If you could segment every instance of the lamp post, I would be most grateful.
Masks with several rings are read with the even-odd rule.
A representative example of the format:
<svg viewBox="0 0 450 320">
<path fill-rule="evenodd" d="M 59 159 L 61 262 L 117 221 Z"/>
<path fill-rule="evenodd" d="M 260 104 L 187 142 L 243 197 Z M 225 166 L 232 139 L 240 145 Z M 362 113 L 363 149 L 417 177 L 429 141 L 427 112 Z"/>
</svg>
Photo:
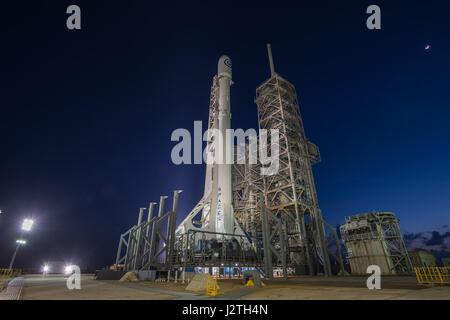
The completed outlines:
<svg viewBox="0 0 450 320">
<path fill-rule="evenodd" d="M 21 246 L 26 244 L 28 242 L 22 238 L 24 232 L 29 232 L 31 229 L 34 223 L 35 222 L 31 219 L 25 219 L 22 224 L 22 228 L 21 237 L 20 239 L 16 240 L 17 246 L 12 257 L 9 267 L 9 271 L 11 271 L 16 257 L 18 251 L 20 247 Z"/>
<path fill-rule="evenodd" d="M 9 271 L 11 271 L 13 265 L 19 248 L 21 245 L 25 245 L 26 244 L 26 240 L 21 239 L 17 239 L 19 240 L 16 240 L 17 246 L 12 257 L 9 267 Z"/>
</svg>

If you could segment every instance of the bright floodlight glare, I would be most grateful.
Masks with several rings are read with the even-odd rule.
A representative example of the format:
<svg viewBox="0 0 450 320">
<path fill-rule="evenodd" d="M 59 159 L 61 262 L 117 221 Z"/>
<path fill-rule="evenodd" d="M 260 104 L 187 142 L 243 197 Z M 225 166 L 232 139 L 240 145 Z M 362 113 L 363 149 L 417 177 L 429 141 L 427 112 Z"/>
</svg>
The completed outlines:
<svg viewBox="0 0 450 320">
<path fill-rule="evenodd" d="M 66 274 L 70 274 L 72 271 L 72 265 L 69 265 L 65 267 L 65 272 Z"/>
<path fill-rule="evenodd" d="M 26 244 L 26 240 L 19 239 L 15 241 L 17 242 L 15 243 L 22 244 Z"/>
<path fill-rule="evenodd" d="M 32 219 L 25 219 L 23 222 L 22 226 L 22 230 L 26 231 L 30 231 L 34 222 Z"/>
<path fill-rule="evenodd" d="M 49 270 L 49 266 L 48 265 L 44 265 L 43 270 L 44 272 L 48 272 Z"/>
</svg>

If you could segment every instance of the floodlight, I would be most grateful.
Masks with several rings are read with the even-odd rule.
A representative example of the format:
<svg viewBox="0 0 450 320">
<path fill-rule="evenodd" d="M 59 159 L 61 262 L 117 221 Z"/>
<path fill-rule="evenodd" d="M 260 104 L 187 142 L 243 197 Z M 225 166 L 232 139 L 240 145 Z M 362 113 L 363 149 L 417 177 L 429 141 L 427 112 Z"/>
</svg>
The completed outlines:
<svg viewBox="0 0 450 320">
<path fill-rule="evenodd" d="M 22 226 L 22 230 L 26 231 L 30 231 L 34 222 L 32 219 L 25 219 L 23 222 Z"/>
</svg>

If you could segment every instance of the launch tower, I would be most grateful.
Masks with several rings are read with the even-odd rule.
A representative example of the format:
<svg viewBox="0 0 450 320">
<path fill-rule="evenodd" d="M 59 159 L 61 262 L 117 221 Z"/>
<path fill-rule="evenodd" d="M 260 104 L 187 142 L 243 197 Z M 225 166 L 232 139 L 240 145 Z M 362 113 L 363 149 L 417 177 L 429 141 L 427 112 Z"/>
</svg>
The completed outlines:
<svg viewBox="0 0 450 320">
<path fill-rule="evenodd" d="M 150 205 L 147 222 L 143 222 L 141 209 L 137 225 L 121 236 L 116 261 L 116 267 L 123 262 L 125 270 L 163 270 L 167 271 L 197 267 L 236 268 L 256 268 L 268 278 L 273 278 L 274 267 L 282 269 L 285 279 L 289 272 L 332 275 L 329 256 L 333 256 L 344 274 L 337 231 L 324 221 L 319 207 L 311 166 L 321 160 L 318 147 L 306 138 L 295 88 L 291 83 L 275 73 L 271 51 L 268 44 L 271 77 L 257 87 L 255 101 L 257 105 L 259 130 L 266 129 L 268 133 L 275 128 L 279 134 L 279 168 L 268 175 L 262 175 L 260 162 L 253 164 L 249 161 L 249 143 L 234 147 L 234 142 L 224 138 L 230 126 L 230 87 L 232 83 L 231 59 L 227 56 L 219 57 L 218 72 L 213 78 L 211 89 L 208 128 L 205 153 L 207 160 L 203 197 L 180 224 L 175 228 L 179 191 L 175 191 L 173 209 L 164 215 L 164 196 L 160 200 L 158 216 L 152 216 L 154 203 Z M 235 161 L 243 155 L 238 151 L 241 147 L 245 148 L 245 162 Z M 267 141 L 268 150 L 278 142 L 270 136 Z M 336 254 L 329 247 L 334 239 Z M 331 231 L 326 239 L 325 226 Z"/>
<path fill-rule="evenodd" d="M 312 274 L 320 272 L 331 276 L 329 253 L 333 255 L 342 267 L 342 263 L 339 245 L 337 255 L 329 251 L 328 246 L 332 239 L 325 240 L 324 225 L 331 229 L 331 236 L 337 240 L 336 230 L 324 221 L 319 206 L 312 170 L 312 165 L 321 161 L 318 147 L 307 139 L 304 128 L 295 87 L 275 72 L 270 45 L 268 43 L 268 51 L 271 77 L 257 87 L 255 101 L 257 105 L 259 129 L 279 129 L 279 171 L 271 176 L 259 176 L 259 165 L 234 165 L 233 172 L 233 187 L 234 203 L 236 218 L 248 233 L 262 233 L 259 201 L 262 201 L 272 214 L 281 219 L 286 224 L 287 252 L 289 264 Z"/>
</svg>

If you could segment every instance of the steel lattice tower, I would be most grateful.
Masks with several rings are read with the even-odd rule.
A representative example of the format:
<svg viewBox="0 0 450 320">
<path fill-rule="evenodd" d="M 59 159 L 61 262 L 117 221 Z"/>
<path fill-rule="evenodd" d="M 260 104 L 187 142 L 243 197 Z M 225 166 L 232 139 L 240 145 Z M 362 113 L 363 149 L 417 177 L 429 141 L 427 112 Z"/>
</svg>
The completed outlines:
<svg viewBox="0 0 450 320">
<path fill-rule="evenodd" d="M 233 166 L 232 176 L 233 192 L 233 207 L 236 219 L 242 228 L 249 234 L 254 237 L 261 233 L 261 220 L 259 204 L 264 193 L 264 181 L 263 177 L 260 173 L 261 167 L 260 163 L 252 164 L 245 160 L 239 161 L 241 156 L 248 160 L 249 154 L 249 144 L 247 143 L 241 148 L 245 148 L 241 155 L 235 150 L 235 156 L 236 162 Z"/>
<path fill-rule="evenodd" d="M 318 265 L 322 265 L 324 274 L 331 275 L 331 271 L 324 231 L 322 215 L 318 203 L 311 165 L 320 161 L 320 156 L 318 148 L 306 138 L 295 87 L 274 71 L 271 50 L 268 44 L 269 58 L 272 76 L 257 88 L 255 102 L 257 104 L 259 129 L 279 129 L 279 169 L 276 174 L 269 176 L 264 176 L 264 200 L 267 207 L 276 215 L 287 221 L 290 258 L 296 264 L 308 266 L 311 275 Z"/>
</svg>

